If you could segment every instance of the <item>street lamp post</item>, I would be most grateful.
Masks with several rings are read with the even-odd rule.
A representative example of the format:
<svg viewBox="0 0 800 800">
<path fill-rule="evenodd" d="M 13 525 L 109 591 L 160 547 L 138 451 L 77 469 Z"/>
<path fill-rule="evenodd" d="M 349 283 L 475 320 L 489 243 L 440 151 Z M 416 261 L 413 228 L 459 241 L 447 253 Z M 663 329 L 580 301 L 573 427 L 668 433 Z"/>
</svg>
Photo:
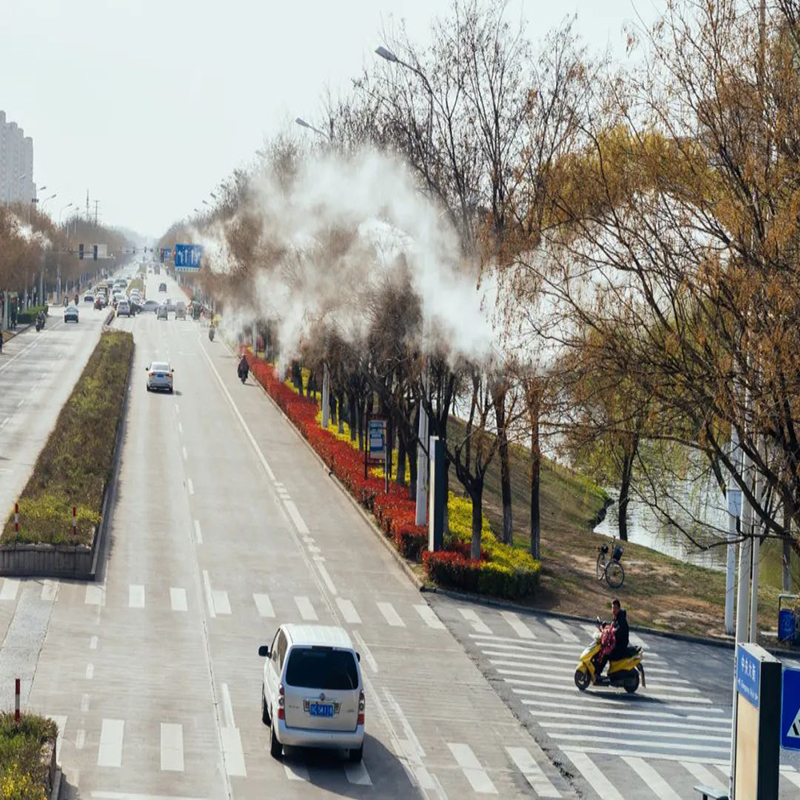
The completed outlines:
<svg viewBox="0 0 800 800">
<path fill-rule="evenodd" d="M 416 494 L 415 525 L 422 526 L 426 525 L 428 502 L 427 492 L 428 476 L 428 461 L 424 448 L 428 445 L 429 427 L 428 415 L 424 403 L 421 398 L 418 429 L 417 479 Z M 391 63 L 395 63 L 413 72 L 421 79 L 428 94 L 429 102 L 429 111 L 427 123 L 427 156 L 429 159 L 432 148 L 432 129 L 434 98 L 434 94 L 427 77 L 422 71 L 397 57 L 394 53 L 384 46 L 380 46 L 374 51 L 378 56 Z M 426 401 L 429 396 L 429 376 L 427 366 L 427 356 L 425 353 L 425 362 L 423 380 L 423 390 Z M 423 309 L 423 349 L 425 345 L 425 326 Z"/>
<path fill-rule="evenodd" d="M 56 293 L 56 302 L 57 304 L 61 302 L 61 274 L 60 259 L 61 251 L 59 248 L 57 259 L 57 270 Z M 59 229 L 61 226 L 61 220 L 64 210 L 73 206 L 72 201 L 62 207 L 59 212 L 58 223 Z"/>
</svg>

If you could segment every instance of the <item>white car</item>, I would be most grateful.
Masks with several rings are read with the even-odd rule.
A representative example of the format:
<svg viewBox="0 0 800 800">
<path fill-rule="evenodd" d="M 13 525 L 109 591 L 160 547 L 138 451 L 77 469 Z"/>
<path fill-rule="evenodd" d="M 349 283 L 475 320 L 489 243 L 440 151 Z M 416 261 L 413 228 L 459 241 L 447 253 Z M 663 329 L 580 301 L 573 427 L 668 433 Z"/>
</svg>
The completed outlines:
<svg viewBox="0 0 800 800">
<path fill-rule="evenodd" d="M 117 317 L 124 316 L 130 318 L 131 314 L 130 304 L 124 300 L 120 300 L 117 305 L 116 314 Z"/>
<path fill-rule="evenodd" d="M 146 386 L 148 391 L 163 390 L 173 394 L 173 377 L 174 369 L 166 362 L 152 362 L 149 366 L 144 368 L 148 373 Z"/>
<path fill-rule="evenodd" d="M 91 292 L 86 292 L 84 296 L 84 302 L 90 303 L 94 303 L 94 294 Z"/>
<path fill-rule="evenodd" d="M 259 655 L 267 658 L 263 672 L 262 697 L 262 721 L 270 727 L 270 753 L 275 758 L 281 758 L 283 746 L 295 746 L 348 750 L 351 762 L 362 761 L 365 723 L 365 697 L 359 657 L 346 631 L 339 627 L 311 625 L 284 624 L 278 630 L 271 645 L 259 647 Z"/>
</svg>

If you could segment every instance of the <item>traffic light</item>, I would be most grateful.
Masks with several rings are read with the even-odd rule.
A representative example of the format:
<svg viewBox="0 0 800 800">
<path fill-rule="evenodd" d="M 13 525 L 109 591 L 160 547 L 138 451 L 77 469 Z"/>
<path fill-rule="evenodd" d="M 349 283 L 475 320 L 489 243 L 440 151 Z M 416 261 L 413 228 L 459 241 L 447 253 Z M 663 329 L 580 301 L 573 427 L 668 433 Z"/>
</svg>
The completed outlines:
<svg viewBox="0 0 800 800">
<path fill-rule="evenodd" d="M 84 244 L 80 243 L 78 247 L 79 260 L 83 260 L 84 258 Z"/>
<path fill-rule="evenodd" d="M 93 248 L 93 260 L 96 261 L 98 260 L 98 245 L 94 243 Z"/>
</svg>

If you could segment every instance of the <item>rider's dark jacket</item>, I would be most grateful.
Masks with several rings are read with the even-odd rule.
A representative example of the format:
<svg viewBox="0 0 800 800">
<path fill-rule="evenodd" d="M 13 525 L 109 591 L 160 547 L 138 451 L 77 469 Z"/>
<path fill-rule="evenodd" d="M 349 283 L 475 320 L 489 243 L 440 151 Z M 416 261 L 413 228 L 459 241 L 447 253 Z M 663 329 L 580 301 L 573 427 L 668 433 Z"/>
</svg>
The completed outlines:
<svg viewBox="0 0 800 800">
<path fill-rule="evenodd" d="M 609 656 L 609 660 L 614 660 L 624 657 L 629 645 L 629 629 L 626 611 L 621 609 L 613 622 L 613 626 L 615 631 L 615 645 L 613 650 Z"/>
</svg>

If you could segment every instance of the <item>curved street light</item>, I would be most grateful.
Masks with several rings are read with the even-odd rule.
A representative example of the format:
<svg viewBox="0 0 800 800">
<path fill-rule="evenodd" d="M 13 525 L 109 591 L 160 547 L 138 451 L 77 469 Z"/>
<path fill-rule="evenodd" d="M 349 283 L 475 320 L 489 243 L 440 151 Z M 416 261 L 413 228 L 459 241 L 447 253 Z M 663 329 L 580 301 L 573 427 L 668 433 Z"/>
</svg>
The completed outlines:
<svg viewBox="0 0 800 800">
<path fill-rule="evenodd" d="M 297 117 L 295 121 L 297 125 L 309 129 L 322 136 L 330 141 L 331 137 L 326 133 L 310 124 L 301 118 Z"/>
<path fill-rule="evenodd" d="M 59 212 L 58 225 L 61 226 L 61 218 L 63 213 L 66 209 L 71 207 L 74 205 L 73 202 L 71 202 L 61 208 Z"/>
</svg>

